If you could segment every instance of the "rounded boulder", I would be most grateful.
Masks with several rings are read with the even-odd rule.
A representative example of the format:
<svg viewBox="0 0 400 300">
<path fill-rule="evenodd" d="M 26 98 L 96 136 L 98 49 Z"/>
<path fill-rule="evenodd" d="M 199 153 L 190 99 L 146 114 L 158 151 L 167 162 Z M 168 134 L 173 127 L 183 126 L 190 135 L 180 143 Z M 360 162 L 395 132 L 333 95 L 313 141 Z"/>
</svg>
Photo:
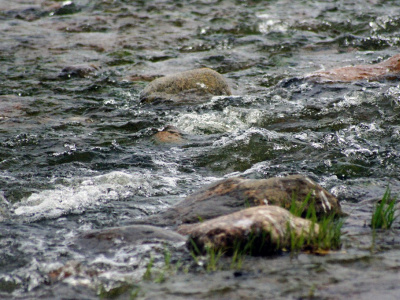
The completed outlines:
<svg viewBox="0 0 400 300">
<path fill-rule="evenodd" d="M 232 93 L 228 84 L 224 77 L 216 71 L 206 68 L 201 68 L 171 75 L 155 79 L 149 84 L 146 87 L 140 94 L 140 101 L 150 103 L 167 101 L 176 102 L 182 102 L 189 103 L 194 102 L 199 102 L 207 100 L 212 96 L 223 95 L 231 95 Z"/>
</svg>

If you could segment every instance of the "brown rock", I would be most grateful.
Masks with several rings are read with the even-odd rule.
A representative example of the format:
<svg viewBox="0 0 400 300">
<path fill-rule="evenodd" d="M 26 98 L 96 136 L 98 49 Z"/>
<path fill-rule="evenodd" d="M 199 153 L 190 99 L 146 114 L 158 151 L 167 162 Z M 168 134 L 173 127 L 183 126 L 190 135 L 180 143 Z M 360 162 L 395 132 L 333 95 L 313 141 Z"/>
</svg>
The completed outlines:
<svg viewBox="0 0 400 300">
<path fill-rule="evenodd" d="M 209 99 L 211 95 L 231 95 L 231 91 L 224 77 L 217 72 L 207 68 L 202 68 L 183 72 L 156 79 L 149 84 L 142 92 L 139 99 L 143 102 L 168 101 L 169 100 L 175 102 L 195 102 Z"/>
<path fill-rule="evenodd" d="M 284 248 L 290 248 L 291 235 L 298 239 L 302 236 L 316 235 L 319 230 L 319 225 L 308 220 L 296 217 L 286 210 L 280 207 L 274 206 L 263 206 L 250 208 L 200 223 L 188 225 L 181 225 L 178 229 L 178 233 L 189 235 L 188 248 L 194 248 L 193 242 L 202 253 L 207 248 L 211 248 L 215 250 L 221 250 L 230 255 L 235 250 L 242 250 L 246 248 L 252 255 L 266 255 L 275 253 Z"/>
<path fill-rule="evenodd" d="M 269 205 L 276 205 L 286 208 L 290 208 L 293 198 L 300 207 L 307 195 L 311 193 L 311 197 L 309 202 L 314 201 L 317 217 L 328 215 L 343 215 L 340 205 L 337 199 L 331 194 L 309 178 L 299 175 L 293 175 L 282 178 L 278 177 L 267 179 L 246 179 L 238 177 L 226 179 L 210 185 L 190 195 L 176 205 L 164 212 L 145 220 L 149 224 L 165 226 L 170 226 L 188 223 L 195 223 L 201 220 L 206 220 L 238 211 L 250 206 Z M 303 213 L 304 217 L 309 205 L 305 205 Z"/>
<path fill-rule="evenodd" d="M 170 143 L 175 144 L 179 144 L 184 142 L 184 138 L 183 138 L 181 133 L 176 127 L 168 125 L 162 130 L 153 135 L 152 138 L 155 143 L 161 144 Z"/>
<path fill-rule="evenodd" d="M 348 66 L 334 69 L 326 71 L 321 71 L 313 73 L 305 77 L 308 79 L 324 82 L 347 82 L 361 80 L 377 81 L 385 79 L 398 79 L 400 76 L 400 54 L 398 54 L 380 63 L 369 65 L 364 65 Z"/>
</svg>

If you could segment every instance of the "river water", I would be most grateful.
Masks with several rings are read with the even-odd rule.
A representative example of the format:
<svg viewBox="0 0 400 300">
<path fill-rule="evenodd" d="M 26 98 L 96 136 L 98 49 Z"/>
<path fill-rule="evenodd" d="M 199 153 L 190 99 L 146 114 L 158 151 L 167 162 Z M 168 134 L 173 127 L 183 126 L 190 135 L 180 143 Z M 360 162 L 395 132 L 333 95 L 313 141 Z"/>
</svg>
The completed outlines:
<svg viewBox="0 0 400 300">
<path fill-rule="evenodd" d="M 157 0 L 153 1 L 99 0 L 56 1 L 26 0 L 0 1 L 0 298 L 23 299 L 96 299 L 103 297 L 161 299 L 295 299 L 313 297 L 320 299 L 396 299 L 400 293 L 400 222 L 395 222 L 393 228 L 373 235 L 369 226 L 374 203 L 380 199 L 389 184 L 393 194 L 400 193 L 400 86 L 397 81 L 336 83 L 324 84 L 304 80 L 303 76 L 315 71 L 349 65 L 377 63 L 399 52 L 400 36 L 400 8 L 397 1 L 277 1 Z M 156 256 L 155 264 L 162 267 L 161 245 L 123 246 L 108 254 L 73 247 L 76 237 L 91 230 L 129 225 L 136 220 L 162 211 L 204 185 L 226 177 L 267 178 L 290 174 L 306 174 L 339 198 L 348 217 L 342 230 L 343 248 L 323 256 L 300 254 L 295 257 L 285 254 L 270 258 L 246 258 L 240 271 L 223 268 L 210 273 L 193 263 L 182 245 L 170 245 L 174 264 L 184 264 L 161 282 L 141 279 L 151 256 Z M 152 78 L 200 67 L 209 67 L 224 75 L 232 86 L 233 96 L 212 98 L 200 104 L 140 104 L 139 94 Z M 184 142 L 177 144 L 156 144 L 151 136 L 166 125 L 173 125 L 183 132 Z M 59 76 L 63 68 L 83 64 L 97 66 L 89 76 Z M 50 273 L 69 265 L 71 274 L 53 282 Z"/>
</svg>

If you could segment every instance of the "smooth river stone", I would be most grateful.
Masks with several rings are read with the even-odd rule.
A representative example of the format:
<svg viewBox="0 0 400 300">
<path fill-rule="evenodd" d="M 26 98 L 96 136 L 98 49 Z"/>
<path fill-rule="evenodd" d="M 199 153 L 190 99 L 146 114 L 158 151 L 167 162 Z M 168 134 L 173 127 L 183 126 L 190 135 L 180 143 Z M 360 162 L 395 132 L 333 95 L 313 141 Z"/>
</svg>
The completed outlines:
<svg viewBox="0 0 400 300">
<path fill-rule="evenodd" d="M 207 100 L 214 95 L 232 95 L 231 90 L 227 82 L 223 76 L 216 71 L 206 68 L 202 68 L 183 72 L 159 78 L 156 79 L 147 85 L 145 89 L 141 92 L 140 97 L 141 102 L 152 102 L 163 101 L 182 102 L 189 103 Z"/>
<path fill-rule="evenodd" d="M 92 253 L 101 253 L 112 252 L 119 248 L 123 247 L 125 245 L 140 245 L 144 243 L 154 242 L 158 242 L 162 243 L 167 242 L 176 243 L 183 242 L 186 240 L 182 235 L 170 230 L 148 225 L 133 225 L 129 226 L 119 227 L 97 230 L 93 230 L 79 235 L 72 247 L 77 247 L 84 251 L 89 251 Z"/>
<path fill-rule="evenodd" d="M 360 80 L 378 81 L 381 80 L 396 80 L 400 78 L 400 54 L 398 54 L 386 60 L 376 64 L 366 65 L 347 66 L 325 71 L 318 71 L 306 76 L 305 78 L 313 80 L 320 82 L 348 82 Z"/>
<path fill-rule="evenodd" d="M 169 125 L 168 125 L 160 131 L 156 133 L 152 136 L 152 140 L 157 144 L 180 144 L 184 142 L 185 140 L 182 135 L 182 134 L 176 127 Z"/>
<path fill-rule="evenodd" d="M 333 195 L 309 178 L 301 175 L 293 175 L 285 177 L 278 177 L 267 179 L 246 179 L 239 177 L 235 177 L 216 182 L 201 189 L 165 211 L 142 221 L 151 224 L 161 226 L 171 226 L 198 222 L 200 220 L 206 220 L 235 212 L 252 206 L 269 205 L 275 205 L 289 209 L 292 203 L 292 199 L 296 200 L 297 206 L 301 205 L 309 193 L 311 196 L 309 202 L 314 201 L 317 217 L 332 215 L 343 216 L 339 202 Z M 309 205 L 305 205 L 303 213 L 304 217 Z"/>
<path fill-rule="evenodd" d="M 285 209 L 277 206 L 261 206 L 250 208 L 196 224 L 184 225 L 179 226 L 178 231 L 180 234 L 187 235 L 189 239 L 187 244 L 190 249 L 204 252 L 207 248 L 211 248 L 217 251 L 221 250 L 230 255 L 235 250 L 242 250 L 247 249 L 251 255 L 268 255 L 278 252 L 284 248 L 290 248 L 291 237 L 299 238 L 302 236 L 317 235 L 319 230 L 319 225 L 303 218 L 296 217 Z"/>
</svg>

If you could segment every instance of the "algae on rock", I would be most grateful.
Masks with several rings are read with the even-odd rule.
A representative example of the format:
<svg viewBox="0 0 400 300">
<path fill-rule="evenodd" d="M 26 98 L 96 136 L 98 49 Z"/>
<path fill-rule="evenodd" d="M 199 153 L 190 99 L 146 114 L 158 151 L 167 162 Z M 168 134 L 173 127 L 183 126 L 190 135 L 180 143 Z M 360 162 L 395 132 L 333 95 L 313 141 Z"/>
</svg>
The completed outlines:
<svg viewBox="0 0 400 300">
<path fill-rule="evenodd" d="M 140 95 L 140 102 L 147 102 L 168 101 L 177 102 L 197 102 L 211 99 L 210 96 L 219 95 L 231 95 L 232 93 L 228 84 L 224 77 L 216 71 L 206 68 L 187 71 L 155 79 L 147 85 Z"/>
</svg>

